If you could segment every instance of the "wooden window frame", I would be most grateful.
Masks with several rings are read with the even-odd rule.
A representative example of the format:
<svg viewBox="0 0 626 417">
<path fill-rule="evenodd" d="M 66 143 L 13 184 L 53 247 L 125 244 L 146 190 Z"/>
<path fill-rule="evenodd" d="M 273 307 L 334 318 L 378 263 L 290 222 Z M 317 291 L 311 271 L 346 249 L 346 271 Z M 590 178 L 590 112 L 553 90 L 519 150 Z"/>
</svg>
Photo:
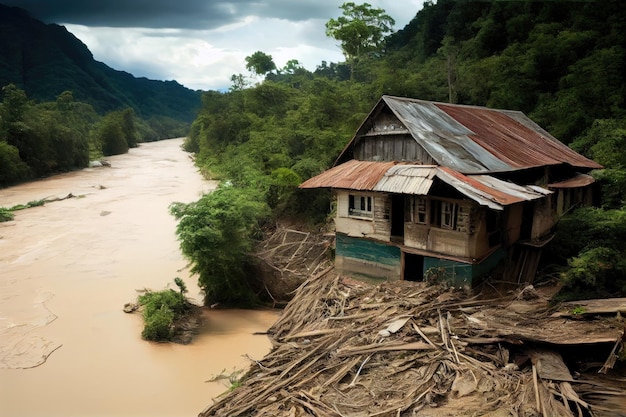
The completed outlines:
<svg viewBox="0 0 626 417">
<path fill-rule="evenodd" d="M 354 218 L 358 218 L 373 219 L 374 215 L 374 198 L 370 195 L 350 193 L 348 196 L 348 216 Z"/>
</svg>

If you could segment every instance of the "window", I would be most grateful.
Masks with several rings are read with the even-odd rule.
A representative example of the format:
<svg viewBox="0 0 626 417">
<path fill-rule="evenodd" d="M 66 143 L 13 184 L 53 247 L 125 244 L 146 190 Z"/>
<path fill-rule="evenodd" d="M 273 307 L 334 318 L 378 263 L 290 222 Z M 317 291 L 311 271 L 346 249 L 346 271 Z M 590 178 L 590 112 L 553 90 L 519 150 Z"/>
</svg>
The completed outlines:
<svg viewBox="0 0 626 417">
<path fill-rule="evenodd" d="M 349 194 L 349 216 L 360 217 L 364 217 L 373 218 L 373 209 L 372 198 L 371 196 L 357 195 Z"/>
<path fill-rule="evenodd" d="M 409 222 L 421 224 L 427 224 L 427 202 L 426 197 L 414 197 L 405 201 L 409 202 L 405 208 L 406 213 L 405 220 Z"/>
<path fill-rule="evenodd" d="M 472 233 L 472 207 L 469 205 L 435 199 L 431 199 L 430 210 L 431 208 L 430 219 L 430 225 L 444 229 L 468 233 Z M 428 219 L 424 212 L 423 218 L 425 223 Z M 427 206 L 424 202 L 424 211 Z M 416 219 L 420 217 L 418 214 Z"/>
<path fill-rule="evenodd" d="M 427 204 L 426 206 L 426 198 L 422 197 L 417 197 L 415 203 L 415 222 L 421 224 L 426 224 L 427 220 L 426 211 Z"/>
<path fill-rule="evenodd" d="M 455 229 L 456 225 L 457 205 L 456 203 L 447 202 L 442 200 L 441 205 L 441 228 L 448 229 Z"/>
</svg>

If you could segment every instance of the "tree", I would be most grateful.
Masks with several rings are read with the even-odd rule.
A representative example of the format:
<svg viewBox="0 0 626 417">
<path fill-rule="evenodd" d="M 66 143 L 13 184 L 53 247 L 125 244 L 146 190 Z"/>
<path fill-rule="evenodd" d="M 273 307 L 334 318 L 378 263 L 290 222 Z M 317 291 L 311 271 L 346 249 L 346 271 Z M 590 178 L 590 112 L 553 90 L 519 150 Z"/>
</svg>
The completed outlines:
<svg viewBox="0 0 626 417">
<path fill-rule="evenodd" d="M 386 14 L 383 9 L 373 8 L 369 3 L 365 3 L 358 5 L 352 2 L 348 2 L 339 7 L 343 10 L 343 16 L 336 19 L 330 19 L 326 24 L 326 35 L 339 41 L 346 60 L 354 66 L 357 60 L 366 53 L 379 50 L 386 34 L 390 33 L 395 22 L 393 18 Z"/>
<path fill-rule="evenodd" d="M 248 255 L 252 249 L 254 236 L 258 231 L 259 222 L 268 217 L 269 211 L 258 190 L 252 189 L 241 189 L 227 184 L 221 186 L 213 192 L 205 195 L 197 202 L 188 204 L 176 203 L 170 207 L 170 211 L 179 221 L 177 232 L 182 252 L 192 265 L 191 272 L 199 275 L 199 286 L 204 292 L 206 305 L 218 302 L 227 305 L 250 306 L 256 302 L 256 297 L 248 282 L 246 268 L 250 265 L 251 259 Z"/>
<path fill-rule="evenodd" d="M 0 141 L 0 187 L 9 185 L 27 178 L 31 175 L 30 169 L 27 164 L 22 161 L 19 156 L 19 150 L 15 147 L 1 140 Z"/>
<path fill-rule="evenodd" d="M 258 75 L 264 75 L 274 70 L 276 70 L 276 66 L 271 55 L 266 54 L 262 51 L 258 51 L 249 56 L 245 58 L 246 64 L 246 69 Z"/>
<path fill-rule="evenodd" d="M 94 134 L 96 139 L 101 145 L 102 152 L 106 156 L 121 154 L 128 152 L 129 147 L 125 137 L 124 131 L 119 117 L 117 112 L 111 112 L 104 116 L 96 128 Z"/>
<path fill-rule="evenodd" d="M 241 91 L 247 87 L 248 83 L 248 82 L 245 77 L 241 74 L 233 74 L 231 77 L 232 86 L 229 89 L 230 92 Z"/>
</svg>

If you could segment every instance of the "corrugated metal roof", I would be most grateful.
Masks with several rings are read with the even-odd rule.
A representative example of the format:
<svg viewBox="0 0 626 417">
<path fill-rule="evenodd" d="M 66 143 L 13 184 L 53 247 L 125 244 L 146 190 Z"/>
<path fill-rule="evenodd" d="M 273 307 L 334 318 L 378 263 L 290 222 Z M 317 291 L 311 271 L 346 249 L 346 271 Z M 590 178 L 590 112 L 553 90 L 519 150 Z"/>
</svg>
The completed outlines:
<svg viewBox="0 0 626 417">
<path fill-rule="evenodd" d="M 584 187 L 590 185 L 596 181 L 591 176 L 584 174 L 579 173 L 575 177 L 562 181 L 554 183 L 548 184 L 548 187 L 557 189 L 562 188 L 573 188 Z"/>
<path fill-rule="evenodd" d="M 369 130 L 369 122 L 386 105 L 407 128 L 418 144 L 426 150 L 439 165 L 449 167 L 458 172 L 469 174 L 480 174 L 511 171 L 536 167 L 564 164 L 586 169 L 594 169 L 603 168 L 599 164 L 580 155 L 556 139 L 521 112 L 432 102 L 406 98 L 383 96 L 359 129 L 356 135 L 344 150 L 338 161 L 350 158 L 350 148 L 355 140 Z"/>
<path fill-rule="evenodd" d="M 389 192 L 407 194 L 426 195 L 429 191 L 436 173 L 436 166 L 404 165 L 397 165 L 390 168 L 373 188 L 374 191 Z"/>
<path fill-rule="evenodd" d="M 351 160 L 343 164 L 334 167 L 302 183 L 299 188 L 335 188 L 359 190 L 372 190 L 388 170 L 396 164 L 396 162 L 376 162 Z"/>
<path fill-rule="evenodd" d="M 437 177 L 452 186 L 458 191 L 482 205 L 484 205 L 497 210 L 501 210 L 505 206 L 524 201 L 530 201 L 542 198 L 551 191 L 540 192 L 529 186 L 522 186 L 487 175 L 477 175 L 467 176 L 445 167 L 440 167 Z"/>
<path fill-rule="evenodd" d="M 481 147 L 470 138 L 473 132 L 455 120 L 431 102 L 395 98 L 383 95 L 383 100 L 408 129 L 414 138 L 440 165 L 450 167 L 460 172 L 471 173 L 484 173 L 496 171 L 511 171 L 511 167 Z"/>
<path fill-rule="evenodd" d="M 427 195 L 432 187 L 435 177 L 456 189 L 460 193 L 482 205 L 501 211 L 505 206 L 523 201 L 529 201 L 543 197 L 552 192 L 535 186 L 522 186 L 486 175 L 467 176 L 445 167 L 417 165 L 389 162 L 377 162 L 350 160 L 306 181 L 299 187 L 304 188 L 336 188 L 363 191 L 374 191 L 414 195 Z"/>
<path fill-rule="evenodd" d="M 475 107 L 441 104 L 436 105 L 441 109 L 473 132 L 469 137 L 482 148 L 493 154 L 500 160 L 515 169 L 554 165 L 566 163 L 576 167 L 581 167 L 593 169 L 601 166 L 579 154 L 540 128 L 521 112 L 516 112 Z"/>
</svg>

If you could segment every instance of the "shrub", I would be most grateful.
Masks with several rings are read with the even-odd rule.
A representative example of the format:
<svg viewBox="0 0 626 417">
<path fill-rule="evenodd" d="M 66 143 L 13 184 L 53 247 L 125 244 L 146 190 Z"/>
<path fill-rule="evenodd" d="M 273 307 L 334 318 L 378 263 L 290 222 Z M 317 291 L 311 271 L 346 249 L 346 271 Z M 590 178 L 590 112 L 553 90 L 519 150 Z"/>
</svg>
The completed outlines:
<svg viewBox="0 0 626 417">
<path fill-rule="evenodd" d="M 562 279 L 564 287 L 561 293 L 561 298 L 584 298 L 603 297 L 622 294 L 626 292 L 626 261 L 619 250 L 605 247 L 597 247 L 581 252 L 578 256 L 571 258 L 568 262 L 569 269 L 562 273 Z"/>
<path fill-rule="evenodd" d="M 148 292 L 138 297 L 138 302 L 143 308 L 144 328 L 142 332 L 142 336 L 145 340 L 158 341 L 166 341 L 171 340 L 173 333 L 174 322 L 189 310 L 189 306 L 181 289 L 180 293 L 170 289 L 155 292 Z"/>
<path fill-rule="evenodd" d="M 146 314 L 146 310 L 144 310 L 144 328 L 142 332 L 142 338 L 146 340 L 155 341 L 169 341 L 173 335 L 173 324 L 175 315 L 173 311 L 168 308 L 164 304 L 160 308 L 153 310 L 150 315 Z"/>
<path fill-rule="evenodd" d="M 199 201 L 188 204 L 176 203 L 170 206 L 170 211 L 179 221 L 177 233 L 181 249 L 185 257 L 190 260 L 192 267 L 191 271 L 199 276 L 199 286 L 203 291 L 206 305 L 218 303 L 234 306 L 251 306 L 258 301 L 248 282 L 246 271 L 252 259 L 248 256 L 252 249 L 255 237 L 259 235 L 260 230 L 259 223 L 268 217 L 269 211 L 262 192 L 257 189 L 247 188 L 242 189 L 229 185 L 221 185 L 217 190 L 202 197 Z"/>
<path fill-rule="evenodd" d="M 12 211 L 6 208 L 0 207 L 0 222 L 5 222 L 10 221 L 14 219 L 14 215 Z"/>
<path fill-rule="evenodd" d="M 567 268 L 560 274 L 564 286 L 556 298 L 561 300 L 570 299 L 579 299 L 612 296 L 620 296 L 626 293 L 626 270 L 625 251 L 622 243 L 626 238 L 626 210 L 622 209 L 606 210 L 598 208 L 580 208 L 562 219 L 559 224 L 556 237 L 548 248 L 547 257 L 564 265 L 567 260 Z"/>
</svg>

